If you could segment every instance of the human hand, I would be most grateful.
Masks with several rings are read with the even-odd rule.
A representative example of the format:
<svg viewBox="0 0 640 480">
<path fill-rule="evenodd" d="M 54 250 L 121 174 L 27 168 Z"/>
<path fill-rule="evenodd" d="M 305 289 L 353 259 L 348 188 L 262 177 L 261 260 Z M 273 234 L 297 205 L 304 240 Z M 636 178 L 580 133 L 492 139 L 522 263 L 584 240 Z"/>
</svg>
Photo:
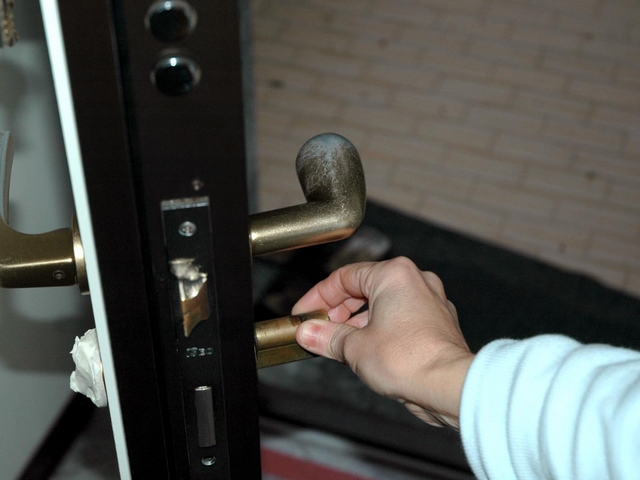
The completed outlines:
<svg viewBox="0 0 640 480">
<path fill-rule="evenodd" d="M 470 351 L 460 330 L 455 306 L 446 298 L 442 282 L 434 273 L 421 271 L 407 258 L 400 257 L 386 262 L 350 264 L 337 270 L 306 293 L 291 310 L 293 314 L 323 309 L 328 311 L 331 321 L 310 320 L 301 324 L 296 333 L 296 341 L 310 352 L 345 363 L 368 385 L 376 392 L 404 403 L 410 412 L 431 425 L 458 428 L 461 395 L 463 383 L 474 355 Z M 351 317 L 351 315 L 368 302 L 368 310 Z"/>
</svg>

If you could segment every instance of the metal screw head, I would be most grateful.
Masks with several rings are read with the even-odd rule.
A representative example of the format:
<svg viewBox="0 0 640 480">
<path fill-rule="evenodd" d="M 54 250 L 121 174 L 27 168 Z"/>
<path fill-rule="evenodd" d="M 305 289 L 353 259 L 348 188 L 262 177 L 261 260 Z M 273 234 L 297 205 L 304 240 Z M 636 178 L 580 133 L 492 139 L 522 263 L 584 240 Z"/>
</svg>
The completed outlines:
<svg viewBox="0 0 640 480">
<path fill-rule="evenodd" d="M 52 275 L 55 280 L 61 280 L 65 278 L 65 272 L 61 270 L 55 270 Z"/>
<path fill-rule="evenodd" d="M 197 192 L 198 191 L 202 189 L 204 185 L 204 182 L 199 179 L 195 178 L 197 179 L 192 180 L 191 184 L 193 189 Z"/>
<path fill-rule="evenodd" d="M 208 466 L 214 465 L 215 464 L 217 460 L 216 457 L 210 456 L 211 457 L 206 457 L 202 458 L 202 464 Z"/>
<path fill-rule="evenodd" d="M 196 225 L 189 221 L 187 221 L 182 223 L 179 227 L 179 234 L 186 237 L 190 237 L 194 235 L 196 233 L 197 229 Z"/>
</svg>

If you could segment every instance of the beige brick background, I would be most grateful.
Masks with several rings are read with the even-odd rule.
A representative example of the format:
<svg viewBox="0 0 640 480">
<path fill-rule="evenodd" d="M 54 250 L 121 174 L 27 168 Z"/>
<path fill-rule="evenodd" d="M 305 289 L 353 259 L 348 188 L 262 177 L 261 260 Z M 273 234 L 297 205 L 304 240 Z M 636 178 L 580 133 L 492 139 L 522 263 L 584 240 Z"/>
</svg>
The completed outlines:
<svg viewBox="0 0 640 480">
<path fill-rule="evenodd" d="M 640 296 L 640 3 L 636 0 L 252 0 L 255 65 L 260 209 L 266 210 L 303 202 L 293 165 L 298 148 L 311 136 L 327 131 L 343 134 L 357 146 L 364 164 L 369 198 L 463 233 L 596 278 L 613 287 Z"/>
</svg>

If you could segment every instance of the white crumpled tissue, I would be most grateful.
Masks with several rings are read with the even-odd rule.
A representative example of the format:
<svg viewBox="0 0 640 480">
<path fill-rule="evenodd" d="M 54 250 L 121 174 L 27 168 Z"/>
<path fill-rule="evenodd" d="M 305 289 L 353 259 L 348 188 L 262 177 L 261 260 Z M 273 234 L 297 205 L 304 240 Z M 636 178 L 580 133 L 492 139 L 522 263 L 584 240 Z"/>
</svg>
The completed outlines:
<svg viewBox="0 0 640 480">
<path fill-rule="evenodd" d="M 74 391 L 83 394 L 93 401 L 96 406 L 101 407 L 107 406 L 107 398 L 103 374 L 103 369 L 97 336 L 95 329 L 90 329 L 80 338 L 76 337 L 74 346 L 71 352 L 72 358 L 76 366 L 76 370 L 71 374 L 70 381 L 70 388 Z"/>
</svg>

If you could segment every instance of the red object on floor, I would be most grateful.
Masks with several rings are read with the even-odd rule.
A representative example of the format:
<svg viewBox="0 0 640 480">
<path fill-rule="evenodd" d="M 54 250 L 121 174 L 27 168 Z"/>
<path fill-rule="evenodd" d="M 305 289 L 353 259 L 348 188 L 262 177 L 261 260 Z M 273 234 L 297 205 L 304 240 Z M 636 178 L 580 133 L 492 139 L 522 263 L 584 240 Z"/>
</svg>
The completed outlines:
<svg viewBox="0 0 640 480">
<path fill-rule="evenodd" d="M 262 473 L 272 475 L 288 480 L 371 480 L 371 479 L 332 468 L 325 465 L 301 459 L 272 450 L 265 448 L 261 448 L 262 466 Z"/>
</svg>

